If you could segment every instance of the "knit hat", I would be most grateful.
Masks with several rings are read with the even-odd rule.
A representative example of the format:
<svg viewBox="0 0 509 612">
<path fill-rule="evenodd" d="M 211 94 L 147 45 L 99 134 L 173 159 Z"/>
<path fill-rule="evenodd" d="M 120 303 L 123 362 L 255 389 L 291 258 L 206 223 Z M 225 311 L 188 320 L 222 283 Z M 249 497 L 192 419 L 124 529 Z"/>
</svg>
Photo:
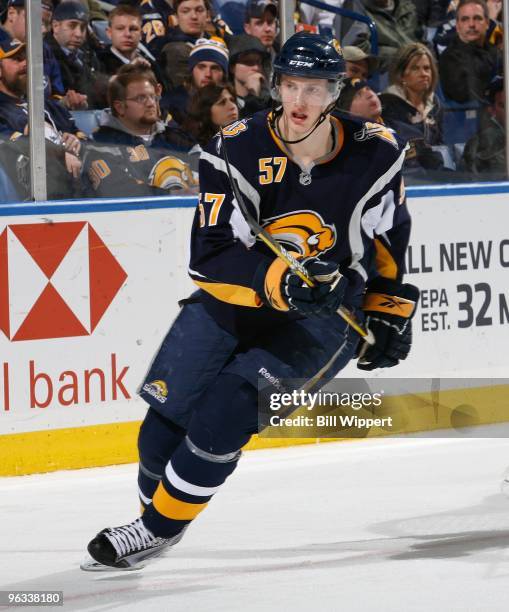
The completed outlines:
<svg viewBox="0 0 509 612">
<path fill-rule="evenodd" d="M 191 72 L 198 63 L 204 61 L 213 62 L 219 65 L 226 76 L 228 72 L 228 68 L 229 52 L 223 40 L 218 37 L 212 37 L 209 39 L 201 38 L 196 41 L 190 53 L 188 61 L 189 69 Z"/>
<path fill-rule="evenodd" d="M 89 13 L 87 8 L 80 2 L 76 0 L 65 0 L 56 7 L 53 13 L 53 20 L 57 21 L 74 20 L 85 22 L 88 22 L 89 18 Z"/>
<path fill-rule="evenodd" d="M 366 81 L 356 77 L 354 78 L 346 78 L 343 82 L 344 84 L 336 105 L 339 110 L 349 112 L 355 95 L 364 88 L 370 86 Z"/>
</svg>

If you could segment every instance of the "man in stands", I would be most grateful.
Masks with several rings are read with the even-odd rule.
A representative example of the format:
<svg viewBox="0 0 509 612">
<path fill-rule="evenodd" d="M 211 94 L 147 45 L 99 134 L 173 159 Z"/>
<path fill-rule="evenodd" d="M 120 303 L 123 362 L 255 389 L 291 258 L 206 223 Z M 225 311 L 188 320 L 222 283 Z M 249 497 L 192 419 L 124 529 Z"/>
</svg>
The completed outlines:
<svg viewBox="0 0 509 612">
<path fill-rule="evenodd" d="M 218 84 L 227 80 L 229 59 L 228 49 L 221 39 L 215 37 L 208 39 L 199 39 L 191 50 L 188 61 L 188 77 L 181 86 L 172 91 L 170 95 L 165 97 L 162 105 L 167 108 L 177 122 L 183 124 L 186 118 L 190 98 L 197 90 L 211 83 Z"/>
<path fill-rule="evenodd" d="M 485 39 L 489 24 L 489 17 L 488 10 L 485 0 L 461 0 L 458 6 L 456 20 L 456 36 L 440 56 L 439 65 L 442 88 L 447 97 L 457 102 L 462 103 L 470 101 L 478 102 L 483 100 L 485 90 L 496 75 L 501 63 L 501 51 Z"/>
<path fill-rule="evenodd" d="M 371 122 L 381 122 L 381 115 L 382 109 L 380 99 L 376 93 L 371 89 L 366 81 L 358 78 L 345 78 L 344 85 L 337 103 L 337 107 L 340 111 L 357 116 Z"/>
<path fill-rule="evenodd" d="M 496 76 L 490 84 L 487 93 L 489 119 L 484 127 L 467 142 L 464 150 L 463 159 L 467 170 L 477 175 L 484 174 L 486 178 L 502 180 L 506 178 L 505 125 L 505 103 L 504 80 L 502 76 Z"/>
<path fill-rule="evenodd" d="M 6 35 L 0 42 L 0 135 L 13 142 L 20 140 L 20 147 L 28 134 L 28 107 L 26 98 L 27 86 L 27 69 L 26 48 L 25 44 Z M 81 150 L 80 134 L 68 111 L 59 102 L 46 97 L 45 102 L 44 122 L 46 139 L 52 144 L 51 150 L 59 152 L 59 160 L 73 178 L 77 179 L 80 175 L 81 163 L 78 156 Z"/>
<path fill-rule="evenodd" d="M 342 48 L 346 66 L 346 77 L 351 78 L 357 78 L 365 81 L 369 79 L 378 68 L 378 61 L 376 57 L 368 54 L 358 47 L 352 46 L 347 46 Z"/>
<path fill-rule="evenodd" d="M 249 116 L 258 111 L 269 107 L 271 103 L 269 81 L 263 67 L 268 54 L 266 49 L 258 38 L 247 34 L 243 34 L 230 39 L 230 71 L 237 98 L 241 118 Z"/>
<path fill-rule="evenodd" d="M 76 0 L 68 0 L 58 5 L 53 13 L 52 32 L 46 39 L 60 65 L 66 96 L 66 104 L 69 109 L 103 108 L 106 104 L 104 93 L 105 83 L 105 77 L 101 78 L 99 61 L 95 53 L 87 44 L 87 28 L 89 15 L 88 11 L 82 3 Z"/>
<path fill-rule="evenodd" d="M 272 0 L 249 0 L 246 9 L 244 28 L 245 33 L 258 38 L 267 51 L 270 55 L 271 62 L 279 48 L 276 39 L 278 31 L 278 8 L 277 3 Z"/>
<path fill-rule="evenodd" d="M 145 68 L 130 64 L 121 68 L 108 84 L 108 96 L 110 109 L 104 112 L 100 127 L 94 134 L 95 143 L 87 147 L 87 156 L 85 162 L 85 173 L 90 181 L 90 194 L 104 197 L 123 196 L 161 195 L 184 191 L 188 193 L 197 191 L 197 182 L 187 162 L 188 153 L 193 144 L 189 137 L 174 123 L 167 124 L 160 121 L 158 87 L 156 77 Z"/>
<path fill-rule="evenodd" d="M 378 35 L 380 71 L 385 72 L 389 69 L 390 63 L 400 48 L 409 43 L 421 41 L 423 34 L 418 22 L 416 6 L 412 0 L 363 0 L 363 7 L 365 14 L 374 21 Z M 352 45 L 360 47 L 366 53 L 370 52 L 370 29 L 364 22 L 355 21 L 342 40 L 343 45 Z"/>
<path fill-rule="evenodd" d="M 26 21 L 25 0 L 8 0 L 7 7 L 4 17 L 4 21 L 0 30 L 0 40 L 8 36 L 22 42 L 26 42 Z M 52 95 L 60 98 L 64 96 L 65 92 L 60 67 L 51 49 L 47 43 L 43 41 L 43 59 L 44 79 L 45 95 Z M 43 32 L 45 27 L 45 20 L 50 19 L 53 8 L 51 0 L 42 0 L 43 22 Z"/>
</svg>

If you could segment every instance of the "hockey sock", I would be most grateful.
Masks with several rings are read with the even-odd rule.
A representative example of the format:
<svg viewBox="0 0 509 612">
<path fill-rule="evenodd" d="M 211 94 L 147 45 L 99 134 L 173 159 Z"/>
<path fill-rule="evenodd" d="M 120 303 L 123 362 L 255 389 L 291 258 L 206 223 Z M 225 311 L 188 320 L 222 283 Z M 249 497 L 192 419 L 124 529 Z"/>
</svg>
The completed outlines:
<svg viewBox="0 0 509 612">
<path fill-rule="evenodd" d="M 202 511 L 227 478 L 235 469 L 241 454 L 240 448 L 246 444 L 257 426 L 257 395 L 255 389 L 238 376 L 221 374 L 211 388 L 191 419 L 186 438 L 181 442 L 173 454 L 165 469 L 163 477 L 143 515 L 143 521 L 146 527 L 157 536 L 167 538 L 174 536 L 186 526 Z"/>
<path fill-rule="evenodd" d="M 156 410 L 150 407 L 140 429 L 138 440 L 139 459 L 138 482 L 138 489 L 140 501 L 143 509 L 151 503 L 152 497 L 163 475 L 165 467 L 174 451 L 185 437 L 185 430 L 181 428 L 168 419 L 159 414 Z"/>
</svg>

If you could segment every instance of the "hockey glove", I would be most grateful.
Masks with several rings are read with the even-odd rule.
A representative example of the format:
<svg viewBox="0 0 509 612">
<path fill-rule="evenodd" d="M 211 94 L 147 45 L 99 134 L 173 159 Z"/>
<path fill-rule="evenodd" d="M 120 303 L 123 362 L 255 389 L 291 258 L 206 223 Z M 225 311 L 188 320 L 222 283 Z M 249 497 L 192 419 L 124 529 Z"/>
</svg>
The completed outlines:
<svg viewBox="0 0 509 612">
<path fill-rule="evenodd" d="M 412 338 L 411 319 L 415 311 L 419 293 L 418 288 L 410 284 L 402 284 L 385 279 L 380 281 L 366 294 L 363 308 L 366 313 L 366 327 L 375 335 L 375 344 L 371 346 L 364 344 L 361 348 L 357 367 L 362 370 L 370 370 L 395 366 L 407 357 L 411 348 Z M 381 292 L 376 292 L 377 287 Z"/>
<path fill-rule="evenodd" d="M 309 287 L 297 274 L 287 267 L 285 263 L 280 260 L 275 260 L 268 270 L 265 280 L 265 294 L 270 305 L 279 310 L 296 310 L 306 316 L 324 318 L 332 316 L 341 305 L 348 283 L 347 279 L 340 274 L 337 263 L 327 261 L 321 261 L 315 258 L 309 258 L 301 261 L 303 265 L 315 283 L 315 287 Z"/>
</svg>

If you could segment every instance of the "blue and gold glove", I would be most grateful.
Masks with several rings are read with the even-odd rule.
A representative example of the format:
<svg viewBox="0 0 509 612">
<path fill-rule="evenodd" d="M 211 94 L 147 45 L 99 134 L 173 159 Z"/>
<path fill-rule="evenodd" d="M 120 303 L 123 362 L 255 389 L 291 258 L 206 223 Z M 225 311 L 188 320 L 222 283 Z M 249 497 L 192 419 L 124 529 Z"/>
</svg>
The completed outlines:
<svg viewBox="0 0 509 612">
<path fill-rule="evenodd" d="M 412 332 L 411 319 L 415 312 L 419 294 L 418 288 L 410 284 L 403 284 L 386 279 L 378 279 L 366 293 L 363 308 L 366 314 L 366 327 L 375 335 L 375 344 L 371 346 L 364 343 L 361 347 L 357 367 L 363 370 L 373 370 L 379 368 L 394 367 L 408 356 L 412 342 Z"/>
<path fill-rule="evenodd" d="M 282 311 L 295 310 L 308 317 L 326 318 L 335 314 L 342 302 L 349 281 L 340 273 L 338 264 L 330 261 L 322 261 L 316 258 L 310 258 L 300 261 L 315 283 L 315 287 L 310 287 L 280 259 L 276 259 L 269 268 L 265 277 L 264 290 L 268 303 L 274 308 Z"/>
</svg>

